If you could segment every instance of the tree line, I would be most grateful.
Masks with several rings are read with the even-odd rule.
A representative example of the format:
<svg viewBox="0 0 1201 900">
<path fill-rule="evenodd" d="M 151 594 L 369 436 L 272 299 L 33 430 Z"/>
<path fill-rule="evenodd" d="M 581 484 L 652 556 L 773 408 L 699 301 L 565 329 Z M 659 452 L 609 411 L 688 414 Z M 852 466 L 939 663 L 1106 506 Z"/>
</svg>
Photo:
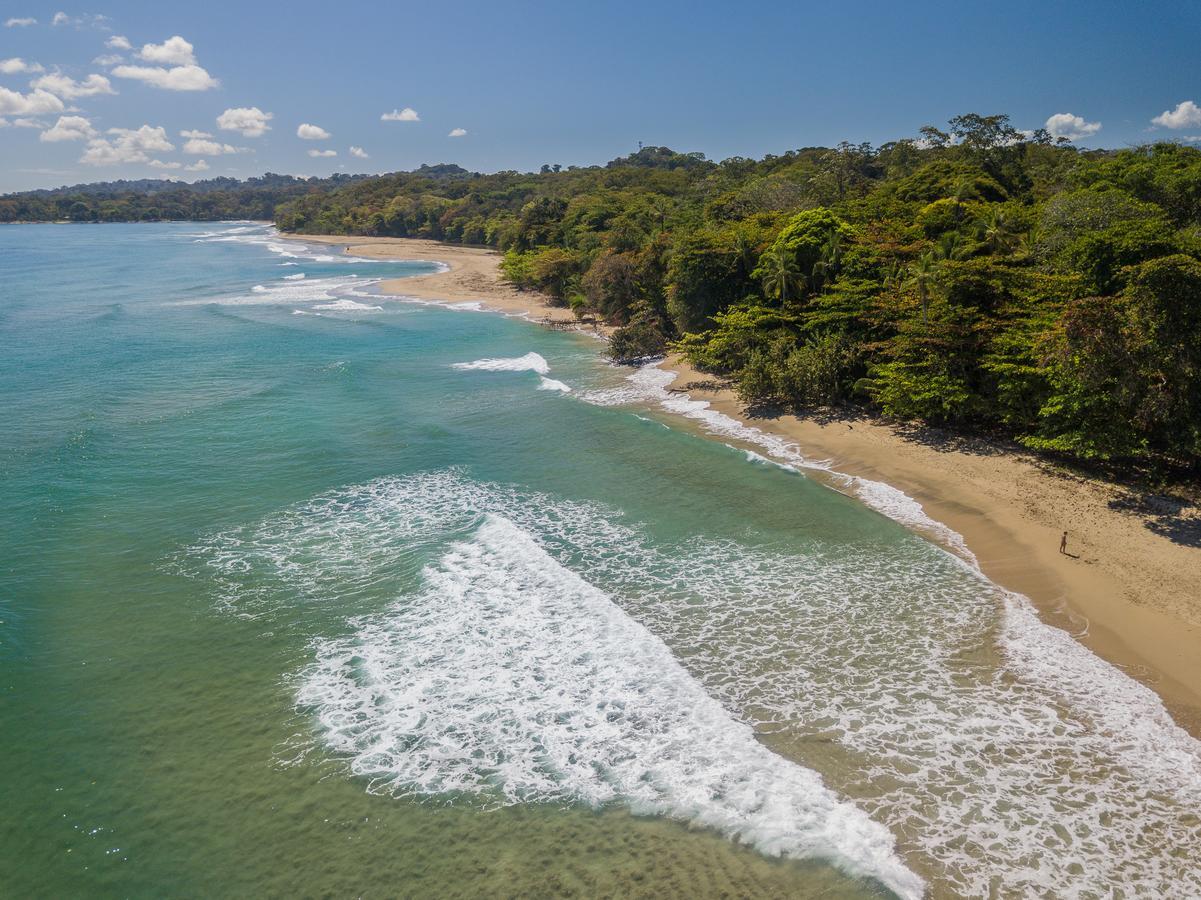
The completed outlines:
<svg viewBox="0 0 1201 900">
<path fill-rule="evenodd" d="M 144 179 L 94 183 L 0 195 L 0 223 L 25 222 L 95 222 L 216 221 L 232 219 L 273 220 L 277 205 L 309 193 L 332 190 L 369 176 L 337 175 L 324 179 L 269 174 L 244 180 L 221 177 L 186 183 L 163 179 Z"/>
<path fill-rule="evenodd" d="M 509 281 L 618 326 L 609 348 L 615 360 L 633 361 L 676 349 L 702 370 L 728 376 L 748 404 L 801 412 L 821 407 L 857 406 L 896 417 L 1011 438 L 1029 447 L 1081 459 L 1201 470 L 1201 150 L 1169 142 L 1119 150 L 1083 151 L 1041 132 L 1018 132 L 1004 115 L 967 114 L 882 146 L 851 144 L 720 161 L 652 146 L 598 167 L 543 166 L 539 173 L 476 174 L 448 165 L 301 189 L 275 200 L 274 219 L 282 231 L 415 237 L 498 248 Z"/>
</svg>

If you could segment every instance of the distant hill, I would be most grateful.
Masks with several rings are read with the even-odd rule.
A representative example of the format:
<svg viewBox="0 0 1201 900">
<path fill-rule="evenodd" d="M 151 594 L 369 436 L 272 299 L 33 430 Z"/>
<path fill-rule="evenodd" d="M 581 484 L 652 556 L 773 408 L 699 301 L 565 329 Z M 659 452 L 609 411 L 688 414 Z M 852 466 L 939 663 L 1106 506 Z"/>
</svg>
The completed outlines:
<svg viewBox="0 0 1201 900">
<path fill-rule="evenodd" d="M 0 222 L 57 221 L 99 222 L 246 219 L 273 219 L 277 205 L 312 194 L 327 192 L 381 176 L 357 174 L 336 174 L 322 179 L 267 173 L 261 176 L 242 179 L 215 177 L 190 183 L 168 179 L 125 179 L 65 186 L 0 195 Z M 474 174 L 455 164 L 422 165 L 413 175 L 434 181 L 469 178 Z"/>
</svg>

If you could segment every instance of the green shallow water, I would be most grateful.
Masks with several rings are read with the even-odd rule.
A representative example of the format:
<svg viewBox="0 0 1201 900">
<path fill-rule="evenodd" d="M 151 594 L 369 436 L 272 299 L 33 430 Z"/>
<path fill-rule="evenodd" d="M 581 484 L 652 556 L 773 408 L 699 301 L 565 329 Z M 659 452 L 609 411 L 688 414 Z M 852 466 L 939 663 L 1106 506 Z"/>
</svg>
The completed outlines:
<svg viewBox="0 0 1201 900">
<path fill-rule="evenodd" d="M 883 896 L 923 878 L 935 897 L 1124 882 L 1129 893 L 1198 884 L 1192 752 L 1131 681 L 1070 652 L 1066 666 L 1105 688 L 1078 695 L 1021 666 L 1050 636 L 965 565 L 876 512 L 787 470 L 748 461 L 738 434 L 713 442 L 647 397 L 612 405 L 629 372 L 602 365 L 592 340 L 469 311 L 394 302 L 371 295 L 370 280 L 430 270 L 428 265 L 351 261 L 280 241 L 258 225 L 30 226 L 0 230 L 3 449 L 0 731 L 0 882 L 9 896 Z M 1113 711 L 1147 726 L 1149 742 L 1179 741 L 1173 777 L 1114 740 Z M 536 370 L 455 369 L 455 364 L 532 354 L 573 391 L 543 390 Z M 831 819 L 885 847 L 814 840 Z"/>
</svg>

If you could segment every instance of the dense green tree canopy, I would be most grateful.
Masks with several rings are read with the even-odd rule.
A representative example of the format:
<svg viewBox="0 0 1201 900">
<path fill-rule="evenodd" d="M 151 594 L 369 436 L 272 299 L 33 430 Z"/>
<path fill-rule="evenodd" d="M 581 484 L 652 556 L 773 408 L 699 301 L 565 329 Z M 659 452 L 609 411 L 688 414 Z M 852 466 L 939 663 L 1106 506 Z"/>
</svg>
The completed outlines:
<svg viewBox="0 0 1201 900">
<path fill-rule="evenodd" d="M 503 273 L 518 287 L 542 290 L 556 301 L 621 325 L 610 347 L 616 359 L 636 359 L 676 347 L 703 369 L 731 376 L 745 400 L 793 410 L 832 404 L 859 404 L 890 415 L 1010 436 L 1035 448 L 1082 458 L 1157 461 L 1198 469 L 1201 459 L 1201 150 L 1172 143 L 1085 153 L 1041 133 L 1018 133 L 1004 116 L 965 114 L 941 129 L 927 126 L 917 140 L 796 150 L 758 160 L 736 158 L 720 161 L 651 146 L 601 167 L 544 166 L 540 173 L 475 174 L 447 165 L 376 177 L 316 182 L 270 176 L 260 184 L 218 181 L 187 187 L 160 182 L 0 197 L 0 220 L 268 217 L 284 231 L 419 237 L 495 247 L 504 252 Z"/>
</svg>

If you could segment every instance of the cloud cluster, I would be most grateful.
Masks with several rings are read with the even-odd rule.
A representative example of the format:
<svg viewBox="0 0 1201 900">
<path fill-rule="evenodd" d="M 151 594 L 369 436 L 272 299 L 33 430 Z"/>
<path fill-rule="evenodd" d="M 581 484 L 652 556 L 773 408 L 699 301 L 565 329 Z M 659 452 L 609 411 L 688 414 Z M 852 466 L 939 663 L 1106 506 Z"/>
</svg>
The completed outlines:
<svg viewBox="0 0 1201 900">
<path fill-rule="evenodd" d="M 369 158 L 369 154 L 361 147 L 351 145 L 349 148 L 349 152 L 351 156 L 362 159 L 366 159 Z"/>
<path fill-rule="evenodd" d="M 9 28 L 20 27 L 29 27 L 37 24 L 37 19 L 30 17 L 11 17 L 5 21 L 5 27 Z"/>
<path fill-rule="evenodd" d="M 177 91 L 202 91 L 217 87 L 220 83 L 203 68 L 195 65 L 177 66 L 172 68 L 128 65 L 119 65 L 111 71 L 115 77 L 141 81 L 156 88 Z"/>
<path fill-rule="evenodd" d="M 118 65 L 111 72 L 116 77 L 142 81 L 151 86 L 166 90 L 181 91 L 203 91 L 218 87 L 220 83 L 197 63 L 193 45 L 181 36 L 175 35 L 160 44 L 146 43 L 136 54 L 139 59 L 152 65 Z M 116 36 L 110 41 L 121 40 L 112 46 L 128 49 L 129 43 L 127 39 Z"/>
<path fill-rule="evenodd" d="M 1174 109 L 1166 110 L 1151 120 L 1153 125 L 1174 129 L 1179 129 L 1189 127 L 1201 126 L 1201 107 L 1191 100 L 1179 102 Z"/>
<path fill-rule="evenodd" d="M 322 158 L 337 157 L 337 151 L 333 150 L 327 150 L 311 149 L 307 151 L 307 155 L 314 158 Z"/>
<path fill-rule="evenodd" d="M 119 35 L 113 35 L 105 41 L 105 46 L 111 49 L 124 50 L 131 50 L 132 46 L 130 42 L 125 36 Z"/>
<path fill-rule="evenodd" d="M 95 166 L 108 166 L 126 163 L 145 163 L 149 161 L 150 153 L 174 151 L 174 146 L 167 138 L 165 128 L 143 125 L 137 130 L 117 128 L 108 129 L 107 133 L 112 138 L 94 138 L 88 141 L 87 148 L 79 161 L 85 164 Z"/>
<path fill-rule="evenodd" d="M 64 112 L 65 107 L 61 99 L 53 94 L 43 89 L 36 89 L 26 95 L 0 86 L 0 115 L 11 115 L 31 116 Z"/>
<path fill-rule="evenodd" d="M 56 142 L 82 140 L 88 140 L 96 137 L 98 133 L 92 126 L 90 120 L 81 116 L 60 116 L 54 126 L 42 132 L 39 136 L 39 140 L 43 142 Z"/>
<path fill-rule="evenodd" d="M 172 66 L 191 66 L 197 64 L 194 52 L 194 46 L 181 36 L 175 35 L 160 44 L 146 43 L 136 55 L 141 59 L 148 62 Z M 129 42 L 123 39 L 125 49 L 129 49 Z"/>
<path fill-rule="evenodd" d="M 0 74 L 38 73 L 44 71 L 44 67 L 38 63 L 34 62 L 27 62 L 18 57 L 0 60 Z"/>
<path fill-rule="evenodd" d="M 414 109 L 407 107 L 401 110 L 394 109 L 393 111 L 382 114 L 380 118 L 383 121 L 392 121 L 413 122 L 420 121 L 418 114 Z"/>
<path fill-rule="evenodd" d="M 273 114 L 269 112 L 264 112 L 257 107 L 228 108 L 215 119 L 220 130 L 237 132 L 246 137 L 259 137 L 271 128 L 267 123 L 273 118 Z"/>
<path fill-rule="evenodd" d="M 329 139 L 332 135 L 327 131 L 319 126 L 306 123 L 302 123 L 297 129 L 296 133 L 299 138 L 307 140 L 324 140 Z"/>
<path fill-rule="evenodd" d="M 454 128 L 449 132 L 448 137 L 454 138 L 466 136 L 468 132 L 462 128 Z"/>
<path fill-rule="evenodd" d="M 61 98 L 70 100 L 103 94 L 111 95 L 115 93 L 108 78 L 97 74 L 92 74 L 82 81 L 78 81 L 60 73 L 53 73 L 41 77 L 30 83 L 33 88 L 43 90 L 53 94 Z"/>
<path fill-rule="evenodd" d="M 242 148 L 199 137 L 190 137 L 183 146 L 183 152 L 190 155 L 203 156 L 242 153 Z M 184 132 L 185 136 L 189 133 Z"/>
<path fill-rule="evenodd" d="M 1050 135 L 1055 138 L 1062 138 L 1073 141 L 1094 135 L 1101 130 L 1102 126 L 1101 122 L 1089 122 L 1080 116 L 1065 112 L 1052 115 L 1046 120 L 1045 127 Z"/>
</svg>

